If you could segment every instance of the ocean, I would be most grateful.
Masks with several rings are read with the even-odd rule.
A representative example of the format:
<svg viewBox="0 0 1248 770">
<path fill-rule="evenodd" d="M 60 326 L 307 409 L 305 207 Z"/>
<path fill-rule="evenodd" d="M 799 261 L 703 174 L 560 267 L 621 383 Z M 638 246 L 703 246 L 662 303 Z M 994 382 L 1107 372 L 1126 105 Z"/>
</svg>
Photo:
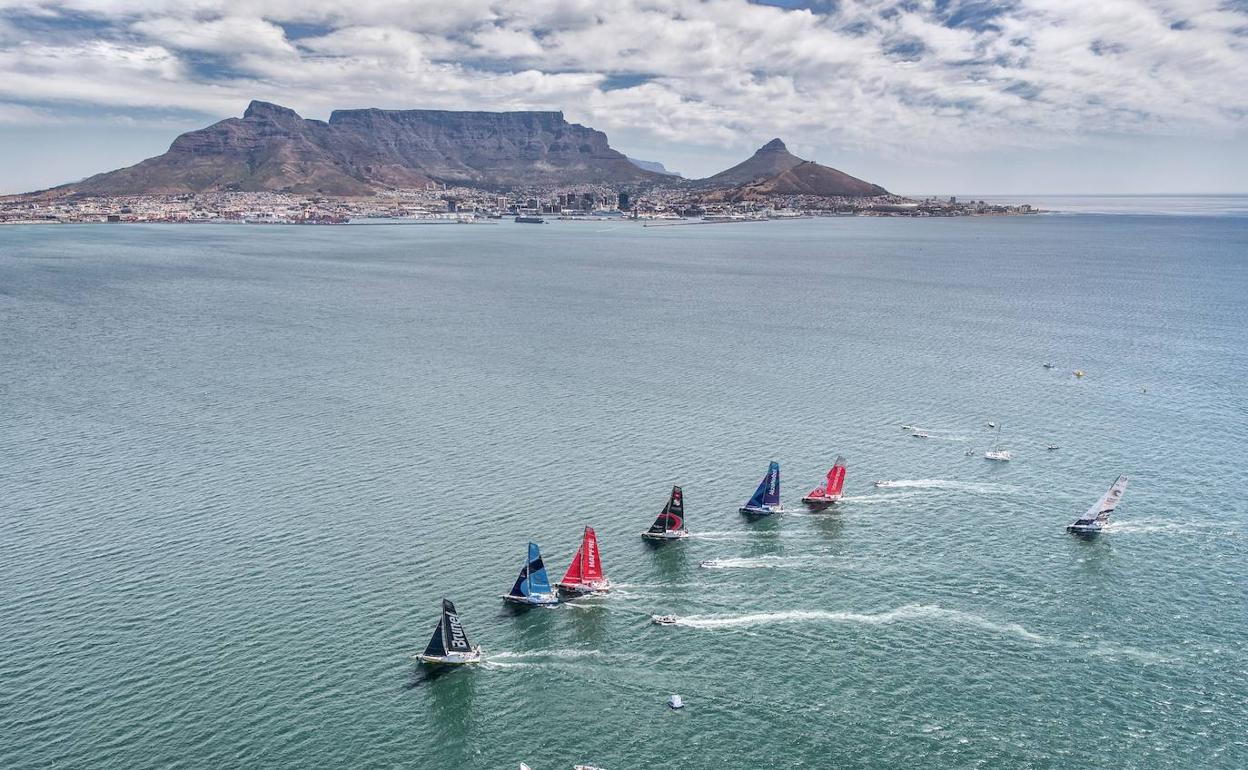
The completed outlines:
<svg viewBox="0 0 1248 770">
<path fill-rule="evenodd" d="M 1248 519 L 1242 499 L 1248 476 L 1248 216 L 1080 215 L 916 220 L 855 218 L 656 228 L 626 222 L 366 227 L 73 225 L 0 229 L 0 766 L 7 768 L 516 768 L 569 770 L 578 761 L 608 768 L 1248 768 Z M 613 593 L 518 615 L 501 604 L 534 540 L 556 579 L 564 573 L 586 524 L 595 526 Z M 411 659 L 429 640 L 442 596 L 455 601 L 468 635 L 486 654 L 481 666 L 432 676 Z M 675 483 L 683 487 L 691 539 L 654 549 L 640 539 Z M 1063 531 L 1122 473 L 1132 480 L 1106 534 L 1082 540 Z M 781 463 L 785 514 L 752 522 L 737 513 L 773 459 Z M 841 453 L 848 461 L 845 501 L 826 513 L 807 513 L 798 502 Z M 988 463 L 993 421 L 1014 461 Z M 680 623 L 660 628 L 649 616 L 671 613 Z"/>
</svg>

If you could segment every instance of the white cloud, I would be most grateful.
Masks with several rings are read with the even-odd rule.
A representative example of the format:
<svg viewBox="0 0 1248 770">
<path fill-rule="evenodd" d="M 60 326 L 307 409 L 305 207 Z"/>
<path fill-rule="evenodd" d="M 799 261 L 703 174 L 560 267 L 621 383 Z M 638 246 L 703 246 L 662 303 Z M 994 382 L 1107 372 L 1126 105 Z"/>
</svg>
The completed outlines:
<svg viewBox="0 0 1248 770">
<path fill-rule="evenodd" d="M 810 146 L 938 151 L 1073 141 L 1094 133 L 1209 135 L 1244 132 L 1248 101 L 1242 74 L 1248 70 L 1248 16 L 1214 0 L 1019 0 L 973 26 L 947 27 L 948 14 L 962 9 L 956 2 L 942 12 L 932 1 L 846 0 L 830 11 L 790 10 L 733 0 L 471 0 L 455 3 L 397 0 L 298 2 L 291 0 L 36 0 L 20 5 L 21 13 L 79 13 L 99 21 L 95 30 L 75 25 L 72 40 L 32 38 L 15 11 L 0 26 L 0 97 L 38 105 L 45 114 L 59 103 L 102 108 L 167 107 L 228 116 L 251 98 L 267 98 L 322 118 L 331 108 L 365 106 L 500 109 L 563 109 L 571 118 L 599 128 L 667 141 L 742 145 L 776 135 Z M 319 25 L 313 36 L 290 36 L 282 24 Z M 203 66 L 204 55 L 219 58 L 216 68 Z"/>
</svg>

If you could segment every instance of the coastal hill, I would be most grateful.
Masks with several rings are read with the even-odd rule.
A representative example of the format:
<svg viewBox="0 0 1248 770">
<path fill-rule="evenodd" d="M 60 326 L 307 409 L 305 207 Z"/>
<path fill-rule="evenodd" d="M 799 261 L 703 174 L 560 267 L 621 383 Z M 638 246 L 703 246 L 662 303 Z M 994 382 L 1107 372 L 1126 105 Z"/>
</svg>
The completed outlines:
<svg viewBox="0 0 1248 770">
<path fill-rule="evenodd" d="M 723 191 L 720 197 L 739 198 L 772 195 L 797 195 L 859 197 L 889 195 L 888 191 L 879 186 L 859 179 L 833 168 L 800 158 L 790 153 L 782 140 L 776 138 L 761 147 L 748 159 L 724 171 L 694 183 L 698 188 Z"/>
<path fill-rule="evenodd" d="M 241 118 L 231 118 L 179 136 L 165 153 L 130 167 L 100 174 L 47 192 L 85 195 L 174 194 L 222 191 L 273 191 L 347 196 L 370 195 L 383 188 L 414 188 L 437 182 L 493 189 L 538 185 L 607 184 L 650 184 L 668 177 L 638 167 L 623 154 L 611 148 L 604 133 L 565 120 L 561 112 L 473 112 L 363 109 L 333 111 L 328 122 L 304 119 L 291 109 L 254 100 Z"/>
</svg>

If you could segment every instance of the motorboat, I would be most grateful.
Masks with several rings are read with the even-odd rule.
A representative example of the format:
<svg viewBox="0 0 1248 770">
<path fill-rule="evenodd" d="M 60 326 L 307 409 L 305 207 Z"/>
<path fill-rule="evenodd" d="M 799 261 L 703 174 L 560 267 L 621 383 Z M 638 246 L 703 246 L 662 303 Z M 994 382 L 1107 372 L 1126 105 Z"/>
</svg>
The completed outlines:
<svg viewBox="0 0 1248 770">
<path fill-rule="evenodd" d="M 668 626 L 677 624 L 679 618 L 675 615 L 669 614 L 667 615 L 652 615 L 651 620 L 653 624 L 664 626 Z"/>
<path fill-rule="evenodd" d="M 669 698 L 667 704 L 671 709 L 676 710 L 683 708 L 683 700 L 679 694 L 673 694 Z"/>
</svg>

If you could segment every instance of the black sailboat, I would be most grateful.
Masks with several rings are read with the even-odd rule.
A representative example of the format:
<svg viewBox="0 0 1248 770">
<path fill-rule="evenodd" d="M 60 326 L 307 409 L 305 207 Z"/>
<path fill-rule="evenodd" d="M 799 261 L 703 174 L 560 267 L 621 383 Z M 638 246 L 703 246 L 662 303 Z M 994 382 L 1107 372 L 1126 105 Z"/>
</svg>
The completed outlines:
<svg viewBox="0 0 1248 770">
<path fill-rule="evenodd" d="M 459 665 L 479 662 L 481 658 L 480 648 L 471 645 L 453 603 L 445 597 L 442 601 L 442 608 L 440 620 L 424 652 L 416 656 L 417 660 L 431 664 Z"/>
<path fill-rule="evenodd" d="M 641 534 L 643 538 L 661 541 L 673 540 L 687 537 L 689 533 L 685 526 L 683 493 L 679 486 L 674 486 L 672 490 L 667 503 L 650 528 Z"/>
</svg>

